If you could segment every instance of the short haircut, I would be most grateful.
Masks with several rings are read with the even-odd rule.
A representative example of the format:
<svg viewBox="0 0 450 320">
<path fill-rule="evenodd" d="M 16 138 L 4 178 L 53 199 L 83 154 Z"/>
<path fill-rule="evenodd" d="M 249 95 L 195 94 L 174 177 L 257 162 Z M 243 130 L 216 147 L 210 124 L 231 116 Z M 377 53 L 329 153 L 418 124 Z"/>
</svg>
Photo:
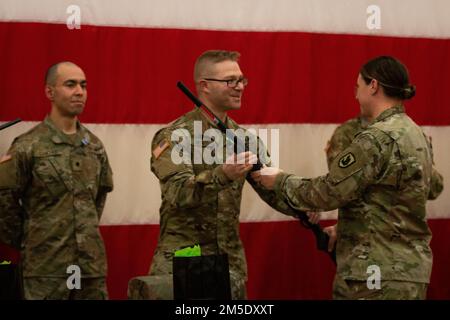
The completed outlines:
<svg viewBox="0 0 450 320">
<path fill-rule="evenodd" d="M 52 65 L 48 68 L 45 77 L 45 84 L 48 85 L 55 85 L 58 74 L 58 67 L 63 64 L 66 64 L 79 67 L 74 63 L 69 61 L 61 61 L 63 62 L 59 62 Z"/>
<path fill-rule="evenodd" d="M 197 59 L 194 68 L 194 80 L 196 83 L 205 75 L 205 71 L 212 65 L 220 62 L 227 61 L 233 61 L 238 62 L 240 57 L 240 53 L 236 51 L 216 50 L 209 50 L 202 53 Z"/>
</svg>

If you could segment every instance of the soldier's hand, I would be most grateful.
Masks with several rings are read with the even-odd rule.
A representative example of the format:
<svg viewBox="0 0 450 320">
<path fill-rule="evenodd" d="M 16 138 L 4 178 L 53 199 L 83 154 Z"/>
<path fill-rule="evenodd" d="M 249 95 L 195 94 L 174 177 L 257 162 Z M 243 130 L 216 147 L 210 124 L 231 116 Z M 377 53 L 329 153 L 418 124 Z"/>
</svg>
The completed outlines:
<svg viewBox="0 0 450 320">
<path fill-rule="evenodd" d="M 242 178 L 246 176 L 248 172 L 252 169 L 253 165 L 257 162 L 257 156 L 251 152 L 247 151 L 237 155 L 233 155 L 227 159 L 225 164 L 222 165 L 222 168 L 225 174 L 230 180 L 234 180 Z"/>
<path fill-rule="evenodd" d="M 326 227 L 322 230 L 329 236 L 328 251 L 331 252 L 332 252 L 335 246 L 336 241 L 337 237 L 337 223 L 336 225 L 327 227 Z"/>
<path fill-rule="evenodd" d="M 321 213 L 319 212 L 308 212 L 306 213 L 309 219 L 308 219 L 310 223 L 314 224 L 318 224 L 321 218 Z"/>
<path fill-rule="evenodd" d="M 276 178 L 279 173 L 283 171 L 282 170 L 278 168 L 272 167 L 265 167 L 258 171 L 252 172 L 251 176 L 255 182 L 256 182 L 265 187 L 266 189 L 273 190 L 275 183 Z"/>
</svg>

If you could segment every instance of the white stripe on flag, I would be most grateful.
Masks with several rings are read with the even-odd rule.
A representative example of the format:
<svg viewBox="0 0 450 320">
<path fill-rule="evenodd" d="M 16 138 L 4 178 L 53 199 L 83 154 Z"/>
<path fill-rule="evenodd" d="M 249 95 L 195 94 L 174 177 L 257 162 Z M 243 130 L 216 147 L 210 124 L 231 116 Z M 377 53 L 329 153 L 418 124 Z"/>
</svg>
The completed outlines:
<svg viewBox="0 0 450 320">
<path fill-rule="evenodd" d="M 93 1 L 87 0 L 41 0 L 37 1 L 21 0 L 1 0 L 0 5 L 0 21 L 13 21 L 59 23 L 66 24 L 67 18 L 72 15 L 72 11 L 67 14 L 67 8 L 74 4 L 80 7 L 81 25 L 98 25 L 142 27 L 188 29 L 268 31 L 295 31 L 324 33 L 385 35 L 409 37 L 449 38 L 450 34 L 450 20 L 448 16 L 450 5 L 449 0 L 398 0 L 394 1 L 384 0 L 373 1 L 369 0 L 283 0 L 279 1 L 271 0 L 207 0 L 97 0 Z M 380 29 L 368 30 L 367 21 L 373 14 L 368 7 L 376 4 L 380 10 Z"/>
<path fill-rule="evenodd" d="M 158 180 L 150 171 L 151 139 L 156 132 L 163 125 L 143 125 L 127 124 L 121 125 L 99 124 L 87 124 L 86 126 L 104 142 L 114 174 L 115 189 L 108 198 L 104 215 L 101 221 L 103 225 L 134 224 L 159 224 L 160 190 Z M 336 125 L 332 124 L 275 124 L 273 125 L 258 125 L 246 126 L 250 128 L 279 129 L 280 141 L 280 166 L 283 170 L 305 177 L 313 177 L 327 173 L 325 157 L 323 150 Z M 247 183 L 244 189 L 241 211 L 241 221 L 245 222 L 262 221 L 279 221 L 292 219 L 277 212 L 264 203 Z M 426 126 L 424 131 L 433 137 L 434 150 L 436 166 L 448 182 L 450 175 L 450 169 L 447 165 L 450 161 L 450 150 L 447 146 L 450 133 L 450 126 Z M 428 202 L 428 218 L 450 218 L 450 188 L 446 188 L 443 193 L 437 200 Z M 0 154 L 5 153 L 14 137 L 24 132 L 36 124 L 36 122 L 23 122 L 2 132 L 2 139 L 0 143 Z M 333 214 L 326 216 L 331 218 Z"/>
</svg>

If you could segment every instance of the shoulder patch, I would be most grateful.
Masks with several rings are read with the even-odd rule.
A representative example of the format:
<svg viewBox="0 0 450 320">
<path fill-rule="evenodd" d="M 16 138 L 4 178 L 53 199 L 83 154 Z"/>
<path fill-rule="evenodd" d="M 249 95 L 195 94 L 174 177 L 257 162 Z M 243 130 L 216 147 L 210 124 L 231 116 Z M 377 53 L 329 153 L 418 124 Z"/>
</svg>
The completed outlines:
<svg viewBox="0 0 450 320">
<path fill-rule="evenodd" d="M 170 143 L 165 139 L 163 139 L 152 152 L 155 159 L 158 159 L 165 150 L 170 147 Z"/>
<path fill-rule="evenodd" d="M 356 159 L 352 152 L 348 152 L 339 159 L 338 164 L 340 168 L 346 168 L 350 166 L 357 161 L 356 160 Z"/>
</svg>

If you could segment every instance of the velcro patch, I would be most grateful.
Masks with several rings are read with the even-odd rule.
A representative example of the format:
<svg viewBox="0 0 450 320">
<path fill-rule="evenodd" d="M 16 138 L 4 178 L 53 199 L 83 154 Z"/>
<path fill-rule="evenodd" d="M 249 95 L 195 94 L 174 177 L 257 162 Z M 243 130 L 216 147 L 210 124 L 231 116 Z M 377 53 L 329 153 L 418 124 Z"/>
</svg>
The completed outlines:
<svg viewBox="0 0 450 320">
<path fill-rule="evenodd" d="M 356 160 L 356 159 L 352 152 L 348 152 L 339 159 L 338 164 L 340 168 L 346 168 L 350 166 L 357 161 Z"/>
</svg>

